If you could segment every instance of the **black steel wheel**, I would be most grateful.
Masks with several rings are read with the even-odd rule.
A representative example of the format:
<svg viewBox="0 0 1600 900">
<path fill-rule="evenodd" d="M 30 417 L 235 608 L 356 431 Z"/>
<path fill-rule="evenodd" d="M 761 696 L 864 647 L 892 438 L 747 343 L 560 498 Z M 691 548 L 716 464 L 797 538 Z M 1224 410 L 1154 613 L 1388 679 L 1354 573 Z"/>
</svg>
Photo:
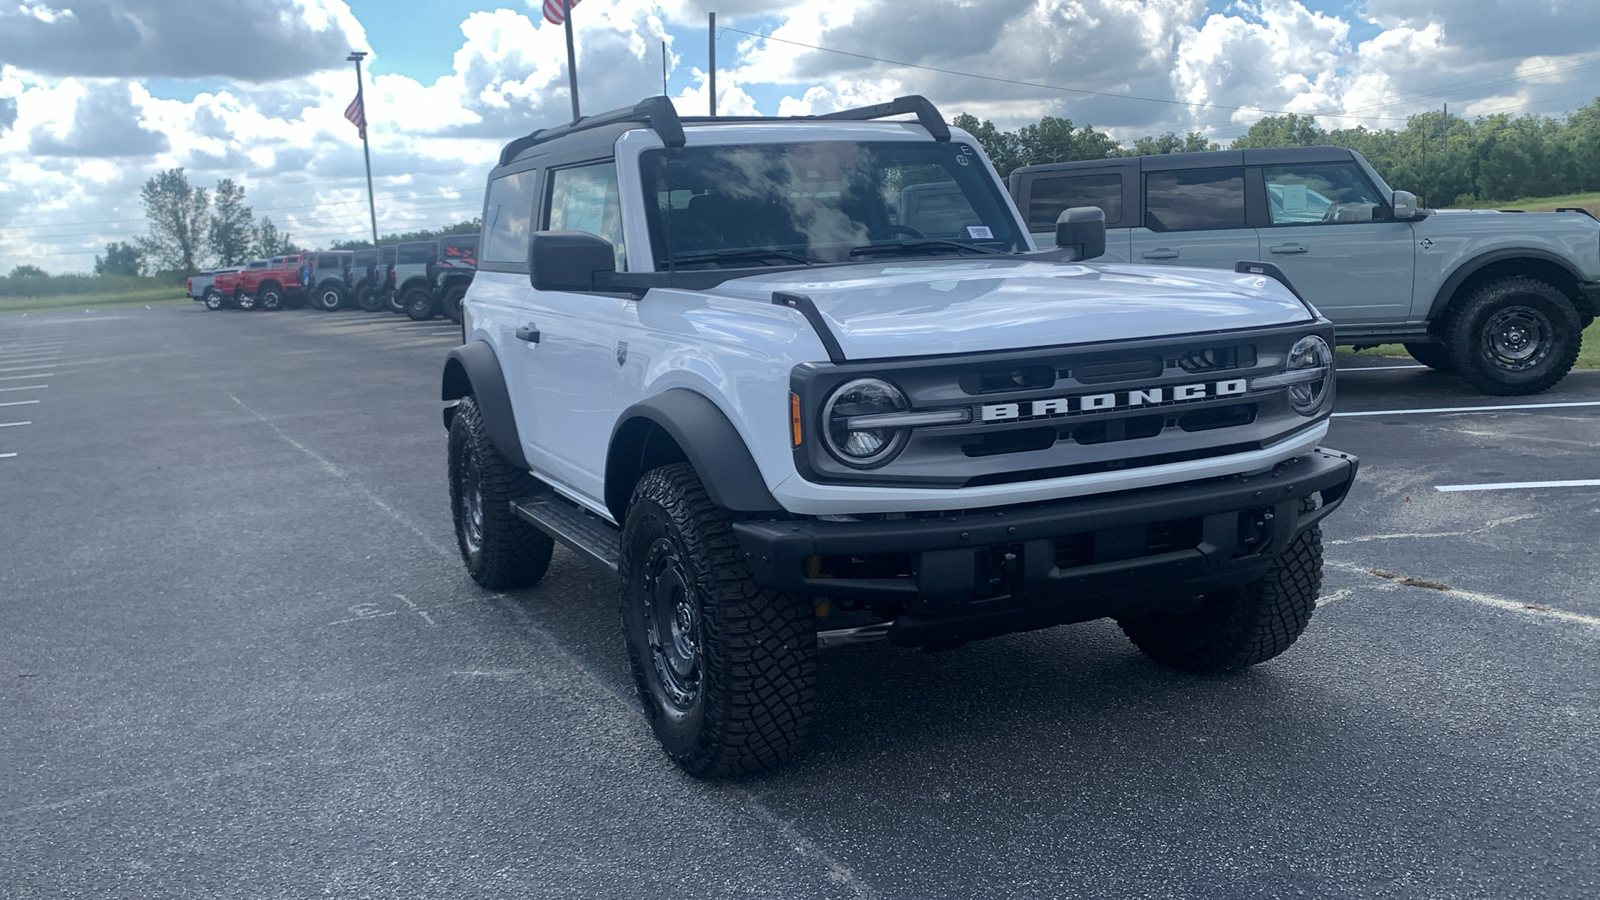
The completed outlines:
<svg viewBox="0 0 1600 900">
<path fill-rule="evenodd" d="M 1415 361 L 1439 372 L 1450 373 L 1455 371 L 1449 348 L 1441 343 L 1405 343 L 1404 346 L 1408 353 Z"/>
<path fill-rule="evenodd" d="M 541 580 L 547 572 L 553 549 L 553 539 L 511 512 L 510 501 L 534 494 L 539 489 L 534 477 L 505 460 L 491 442 L 475 397 L 462 398 L 452 419 L 448 443 L 448 472 L 451 504 L 458 547 L 470 575 L 479 585 L 496 591 L 530 586 Z"/>
<path fill-rule="evenodd" d="M 268 287 L 261 290 L 258 297 L 258 303 L 261 309 L 269 311 L 275 311 L 281 309 L 284 304 L 284 295 L 280 289 Z"/>
<path fill-rule="evenodd" d="M 355 301 L 360 309 L 367 312 L 377 312 L 383 310 L 383 302 L 370 285 L 363 285 L 356 290 Z"/>
<path fill-rule="evenodd" d="M 1495 395 L 1524 395 L 1540 393 L 1560 381 L 1574 365 L 1582 345 L 1581 321 L 1570 299 L 1558 288 L 1534 278 L 1519 275 L 1486 284 L 1452 313 L 1447 330 L 1447 343 L 1456 371 L 1477 389 Z"/>
<path fill-rule="evenodd" d="M 317 290 L 313 296 L 313 304 L 317 309 L 330 312 L 339 310 L 344 304 L 344 294 L 341 288 L 334 285 L 325 285 Z"/>
<path fill-rule="evenodd" d="M 425 288 L 417 287 L 405 292 L 403 303 L 405 314 L 414 321 L 427 321 L 433 319 L 437 312 L 434 300 L 430 292 Z"/>
<path fill-rule="evenodd" d="M 731 514 L 713 504 L 691 466 L 680 462 L 648 472 L 635 487 L 622 532 L 619 589 L 623 633 L 639 699 L 664 750 L 686 773 L 703 778 L 730 776 L 772 768 L 791 758 L 802 742 L 813 706 L 816 647 L 815 613 L 809 600 L 760 587 L 752 577 L 730 527 Z"/>
<path fill-rule="evenodd" d="M 1198 597 L 1190 608 L 1148 611 L 1117 619 L 1121 629 L 1138 648 L 1158 663 L 1199 674 L 1218 674 L 1238 670 L 1272 659 L 1287 650 L 1305 629 L 1313 613 L 1320 590 L 1323 560 L 1320 528 L 1305 530 L 1283 550 L 1262 578 L 1245 586 Z"/>
<path fill-rule="evenodd" d="M 462 310 L 461 305 L 467 292 L 467 287 L 458 284 L 445 292 L 440 304 L 444 315 L 452 322 L 458 324 L 462 322 Z"/>
<path fill-rule="evenodd" d="M 213 288 L 209 288 L 203 293 L 202 298 L 203 304 L 207 310 L 214 311 L 220 310 L 224 304 L 224 299 L 220 292 Z"/>
</svg>

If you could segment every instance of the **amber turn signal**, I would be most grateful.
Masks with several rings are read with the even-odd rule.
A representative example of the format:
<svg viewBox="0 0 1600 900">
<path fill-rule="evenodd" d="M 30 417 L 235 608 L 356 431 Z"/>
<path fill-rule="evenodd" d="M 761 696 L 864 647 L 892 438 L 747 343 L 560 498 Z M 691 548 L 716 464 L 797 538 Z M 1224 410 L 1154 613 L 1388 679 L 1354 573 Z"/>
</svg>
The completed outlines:
<svg viewBox="0 0 1600 900">
<path fill-rule="evenodd" d="M 802 422 L 799 396 L 791 391 L 790 398 L 791 426 L 792 446 L 798 448 L 802 442 Z"/>
</svg>

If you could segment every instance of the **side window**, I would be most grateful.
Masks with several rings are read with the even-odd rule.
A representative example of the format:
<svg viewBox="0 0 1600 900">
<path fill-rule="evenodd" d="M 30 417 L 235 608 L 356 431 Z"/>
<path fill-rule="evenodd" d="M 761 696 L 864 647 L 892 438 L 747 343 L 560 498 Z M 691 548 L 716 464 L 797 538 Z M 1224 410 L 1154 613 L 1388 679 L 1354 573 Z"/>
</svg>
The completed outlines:
<svg viewBox="0 0 1600 900">
<path fill-rule="evenodd" d="M 1382 218 L 1383 203 L 1376 191 L 1354 164 L 1334 164 L 1272 167 L 1263 167 L 1271 225 L 1371 222 Z"/>
<path fill-rule="evenodd" d="M 1110 173 L 1064 177 L 1036 178 L 1031 185 L 1027 213 L 1029 230 L 1034 232 L 1053 231 L 1061 211 L 1073 207 L 1094 206 L 1104 210 L 1107 225 L 1118 223 L 1122 217 L 1122 201 L 1123 179 L 1121 173 Z"/>
<path fill-rule="evenodd" d="M 500 177 L 490 183 L 485 212 L 485 238 L 483 252 L 483 261 L 524 265 L 527 261 L 529 240 L 531 236 L 534 199 L 538 182 L 538 171 L 530 170 Z"/>
<path fill-rule="evenodd" d="M 1244 169 L 1228 167 L 1184 171 L 1154 172 L 1145 176 L 1145 226 L 1153 231 L 1211 230 L 1245 228 Z"/>
<path fill-rule="evenodd" d="M 552 175 L 548 229 L 582 231 L 601 237 L 613 245 L 617 271 L 626 270 L 626 256 L 621 221 L 620 203 L 615 162 L 609 162 L 558 170 Z"/>
</svg>

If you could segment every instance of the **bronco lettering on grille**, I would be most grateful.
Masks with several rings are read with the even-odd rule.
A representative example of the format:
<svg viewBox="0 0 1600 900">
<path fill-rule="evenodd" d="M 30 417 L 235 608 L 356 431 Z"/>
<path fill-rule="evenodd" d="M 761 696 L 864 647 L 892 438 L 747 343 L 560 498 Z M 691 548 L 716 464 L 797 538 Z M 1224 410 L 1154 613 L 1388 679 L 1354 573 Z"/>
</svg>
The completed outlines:
<svg viewBox="0 0 1600 900">
<path fill-rule="evenodd" d="M 1231 379 L 1216 382 L 1179 385 L 1170 387 L 1131 390 L 1008 403 L 988 404 L 982 407 L 981 418 L 984 423 L 1019 419 L 1061 416 L 1078 413 L 1109 411 L 1218 397 L 1236 396 L 1248 393 L 1247 379 Z"/>
</svg>

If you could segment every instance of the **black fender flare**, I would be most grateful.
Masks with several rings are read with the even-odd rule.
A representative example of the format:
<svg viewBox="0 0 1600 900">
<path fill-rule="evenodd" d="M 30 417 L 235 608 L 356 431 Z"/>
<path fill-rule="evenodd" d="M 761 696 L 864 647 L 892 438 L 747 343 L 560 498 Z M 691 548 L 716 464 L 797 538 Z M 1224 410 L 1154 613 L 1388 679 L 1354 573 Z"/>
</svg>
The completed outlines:
<svg viewBox="0 0 1600 900">
<path fill-rule="evenodd" d="M 1430 307 L 1428 321 L 1435 324 L 1464 283 L 1490 266 L 1507 261 L 1529 259 L 1558 268 L 1570 278 L 1573 286 L 1583 283 L 1585 279 L 1566 259 L 1552 252 L 1534 248 L 1505 248 L 1486 252 L 1470 259 L 1456 268 L 1446 279 L 1436 295 Z M 1581 292 L 1566 290 L 1580 314 L 1596 315 L 1600 310 L 1587 309 Z M 1556 287 L 1564 289 L 1559 283 Z"/>
<path fill-rule="evenodd" d="M 447 355 L 441 383 L 441 400 L 446 402 L 457 401 L 470 394 L 476 398 L 491 443 L 509 463 L 523 469 L 529 468 L 522 451 L 513 409 L 500 364 L 491 346 L 485 341 L 475 341 L 453 348 Z M 443 408 L 443 421 L 447 431 L 451 426 L 455 412 L 454 404 Z"/>
<path fill-rule="evenodd" d="M 772 496 L 746 444 L 727 416 L 708 397 L 687 388 L 674 388 L 636 403 L 619 415 L 608 446 L 605 475 L 605 502 L 615 521 L 623 522 L 633 486 L 650 461 L 649 435 L 657 428 L 671 438 L 698 474 L 712 502 L 725 509 L 741 512 L 783 512 L 782 508 Z"/>
</svg>

